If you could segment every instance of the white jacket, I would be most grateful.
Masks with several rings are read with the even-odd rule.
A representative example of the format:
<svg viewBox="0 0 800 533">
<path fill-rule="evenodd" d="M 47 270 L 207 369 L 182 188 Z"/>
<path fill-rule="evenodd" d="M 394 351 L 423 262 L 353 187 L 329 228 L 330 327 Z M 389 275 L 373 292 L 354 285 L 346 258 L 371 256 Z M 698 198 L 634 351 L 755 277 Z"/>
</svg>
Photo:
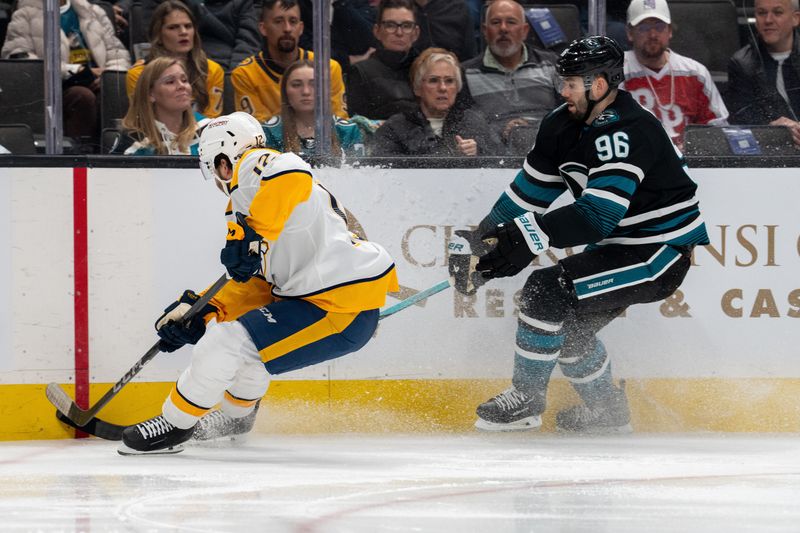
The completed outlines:
<svg viewBox="0 0 800 533">
<path fill-rule="evenodd" d="M 127 71 L 131 65 L 131 59 L 128 51 L 115 35 L 115 28 L 102 8 L 85 0 L 69 0 L 78 17 L 80 28 L 95 63 L 102 69 Z M 44 2 L 40 0 L 19 0 L 17 8 L 13 13 L 2 50 L 2 58 L 8 58 L 16 54 L 27 53 L 28 59 L 41 59 L 45 56 L 44 43 Z M 61 30 L 61 71 L 64 78 L 69 76 L 68 60 L 69 54 L 69 43 L 65 34 Z"/>
</svg>

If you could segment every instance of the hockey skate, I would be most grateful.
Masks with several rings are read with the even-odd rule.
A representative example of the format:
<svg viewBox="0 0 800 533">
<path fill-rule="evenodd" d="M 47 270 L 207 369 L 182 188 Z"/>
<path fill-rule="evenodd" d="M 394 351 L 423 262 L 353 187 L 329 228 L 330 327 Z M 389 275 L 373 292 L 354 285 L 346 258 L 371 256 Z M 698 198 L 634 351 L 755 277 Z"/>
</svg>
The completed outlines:
<svg viewBox="0 0 800 533">
<path fill-rule="evenodd" d="M 174 426 L 165 419 L 162 414 L 155 417 L 135 425 L 127 427 L 122 433 L 122 443 L 117 450 L 120 455 L 170 454 L 178 453 L 183 450 L 182 444 L 191 438 L 196 426 L 186 429 L 181 429 Z"/>
<path fill-rule="evenodd" d="M 253 411 L 244 417 L 238 418 L 234 418 L 228 415 L 219 409 L 209 412 L 200 419 L 195 427 L 194 433 L 191 439 L 199 441 L 206 441 L 226 437 L 235 438 L 236 436 L 246 434 L 253 428 L 257 413 L 260 405 L 260 400 L 255 405 Z"/>
<path fill-rule="evenodd" d="M 592 434 L 629 433 L 633 431 L 630 422 L 630 413 L 625 393 L 623 388 L 615 388 L 613 394 L 606 400 L 593 402 L 589 405 L 581 404 L 568 408 L 557 413 L 556 420 L 557 431 L 564 432 Z"/>
<path fill-rule="evenodd" d="M 486 431 L 519 431 L 537 429 L 541 426 L 541 417 L 534 407 L 534 398 L 518 390 L 513 386 L 493 398 L 479 405 L 476 411 L 478 419 L 475 423 L 475 428 Z"/>
</svg>

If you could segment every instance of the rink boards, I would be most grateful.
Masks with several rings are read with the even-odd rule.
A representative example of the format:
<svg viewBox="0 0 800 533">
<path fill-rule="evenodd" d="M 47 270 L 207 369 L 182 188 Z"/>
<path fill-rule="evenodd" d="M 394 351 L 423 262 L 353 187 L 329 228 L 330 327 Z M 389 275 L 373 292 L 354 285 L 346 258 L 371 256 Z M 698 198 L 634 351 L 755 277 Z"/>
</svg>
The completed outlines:
<svg viewBox="0 0 800 533">
<path fill-rule="evenodd" d="M 219 250 L 224 245 L 226 199 L 194 169 L 0 168 L 0 244 L 10 252 L 0 259 L 0 414 L 0 439 L 55 438 L 72 435 L 56 422 L 42 391 L 53 380 L 93 402 L 154 343 L 153 321 L 184 288 L 203 289 L 220 275 Z M 664 303 L 635 307 L 601 333 L 617 377 L 626 379 L 637 430 L 800 431 L 800 327 L 800 228 L 795 204 L 800 192 L 796 169 L 697 169 L 693 171 L 712 244 L 695 250 L 694 267 L 679 292 Z M 270 430 L 284 432 L 352 430 L 361 431 L 468 430 L 476 404 L 507 386 L 511 371 L 517 294 L 525 278 L 521 276 L 488 284 L 471 300 L 448 290 L 385 320 L 368 346 L 357 354 L 279 377 L 268 392 Z M 446 245 L 453 229 L 479 222 L 517 171 L 499 169 L 411 170 L 361 169 L 323 169 L 316 173 L 370 239 L 382 243 L 396 260 L 403 298 L 447 278 Z M 189 348 L 156 357 L 102 415 L 118 423 L 132 423 L 157 412 L 164 395 L 191 357 Z M 547 413 L 574 400 L 567 384 L 556 374 Z M 574 250 L 559 251 L 540 260 L 544 266 Z"/>
</svg>

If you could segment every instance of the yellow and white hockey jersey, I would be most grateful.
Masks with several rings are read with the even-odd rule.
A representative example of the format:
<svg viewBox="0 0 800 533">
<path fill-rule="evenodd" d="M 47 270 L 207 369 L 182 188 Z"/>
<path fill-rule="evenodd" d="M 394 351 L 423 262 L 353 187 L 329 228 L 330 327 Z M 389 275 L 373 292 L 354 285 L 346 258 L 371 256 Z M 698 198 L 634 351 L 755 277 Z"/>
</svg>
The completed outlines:
<svg viewBox="0 0 800 533">
<path fill-rule="evenodd" d="M 294 153 L 278 153 L 267 166 L 268 159 L 277 152 L 267 149 L 254 149 L 245 153 L 235 166 L 233 177 L 227 185 L 231 200 L 226 217 L 235 223 L 235 212 L 244 213 L 249 226 L 262 236 L 266 247 L 262 260 L 262 270 L 274 296 L 282 298 L 302 298 L 329 312 L 350 313 L 383 307 L 387 293 L 399 290 L 395 266 L 392 258 L 381 245 L 359 239 L 347 229 L 345 217 L 335 198 L 314 179 L 309 165 Z M 212 302 L 223 310 L 228 319 L 240 314 L 239 305 L 229 300 L 241 297 L 242 284 L 230 283 L 232 290 L 219 292 Z M 263 280 L 254 278 L 247 282 L 258 289 Z"/>
<path fill-rule="evenodd" d="M 284 69 L 279 66 L 261 51 L 243 60 L 231 73 L 231 81 L 234 88 L 236 110 L 246 112 L 254 116 L 262 123 L 281 112 L 281 105 L 280 84 Z M 330 78 L 331 110 L 334 115 L 344 119 L 349 118 L 345 109 L 344 102 L 345 86 L 343 80 L 342 69 L 338 61 L 330 59 Z M 298 48 L 298 60 L 302 59 L 313 60 L 313 52 Z"/>
</svg>

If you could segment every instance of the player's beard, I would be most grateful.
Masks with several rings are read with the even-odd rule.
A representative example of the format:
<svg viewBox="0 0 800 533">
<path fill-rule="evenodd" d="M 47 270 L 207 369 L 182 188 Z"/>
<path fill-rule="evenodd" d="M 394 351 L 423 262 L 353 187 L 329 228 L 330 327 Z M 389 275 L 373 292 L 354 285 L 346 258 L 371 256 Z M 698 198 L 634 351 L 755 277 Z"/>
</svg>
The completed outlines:
<svg viewBox="0 0 800 533">
<path fill-rule="evenodd" d="M 297 45 L 297 40 L 292 38 L 282 38 L 278 40 L 277 47 L 279 52 L 284 53 L 291 53 L 296 49 Z"/>
<path fill-rule="evenodd" d="M 568 107 L 569 114 L 572 119 L 583 122 L 584 116 L 588 107 L 588 103 L 584 97 L 581 101 L 573 103 L 575 109 L 571 109 Z"/>
</svg>

